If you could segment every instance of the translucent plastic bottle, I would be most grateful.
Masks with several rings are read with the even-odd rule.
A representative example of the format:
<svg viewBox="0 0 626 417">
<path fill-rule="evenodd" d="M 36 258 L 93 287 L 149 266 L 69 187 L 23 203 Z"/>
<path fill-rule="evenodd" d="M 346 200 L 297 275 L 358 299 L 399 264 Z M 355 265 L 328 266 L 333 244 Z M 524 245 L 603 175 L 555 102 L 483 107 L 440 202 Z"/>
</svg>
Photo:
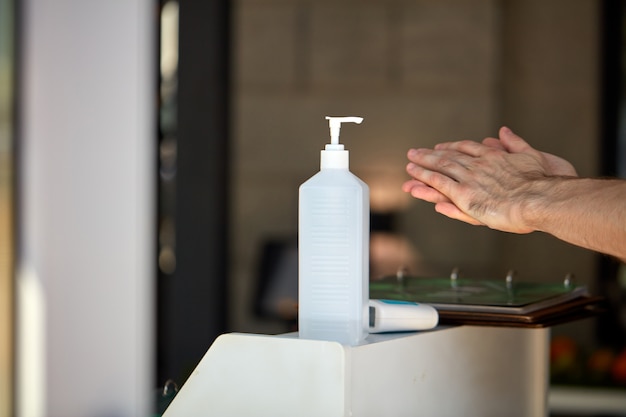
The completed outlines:
<svg viewBox="0 0 626 417">
<path fill-rule="evenodd" d="M 329 121 L 332 142 L 321 151 L 320 171 L 300 186 L 299 199 L 299 338 L 336 341 L 346 345 L 357 345 L 368 335 L 369 266 L 369 187 L 349 171 L 349 153 L 339 141 L 341 123 L 348 122 L 361 123 L 363 119 L 359 117 L 326 117 Z"/>
</svg>

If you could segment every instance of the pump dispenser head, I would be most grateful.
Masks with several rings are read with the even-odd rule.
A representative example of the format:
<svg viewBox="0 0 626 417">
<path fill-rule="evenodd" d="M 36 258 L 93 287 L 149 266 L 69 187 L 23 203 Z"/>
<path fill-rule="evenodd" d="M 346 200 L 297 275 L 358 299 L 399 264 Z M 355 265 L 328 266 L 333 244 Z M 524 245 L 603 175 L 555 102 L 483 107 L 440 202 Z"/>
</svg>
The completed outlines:
<svg viewBox="0 0 626 417">
<path fill-rule="evenodd" d="M 320 168 L 324 169 L 328 168 L 333 169 L 348 169 L 349 165 L 349 155 L 348 151 L 344 149 L 344 145 L 339 142 L 341 123 L 349 122 L 359 124 L 363 121 L 363 117 L 336 117 L 326 116 L 326 118 L 329 122 L 329 126 L 331 139 L 331 143 L 326 145 L 324 150 L 321 151 L 321 161 Z"/>
</svg>

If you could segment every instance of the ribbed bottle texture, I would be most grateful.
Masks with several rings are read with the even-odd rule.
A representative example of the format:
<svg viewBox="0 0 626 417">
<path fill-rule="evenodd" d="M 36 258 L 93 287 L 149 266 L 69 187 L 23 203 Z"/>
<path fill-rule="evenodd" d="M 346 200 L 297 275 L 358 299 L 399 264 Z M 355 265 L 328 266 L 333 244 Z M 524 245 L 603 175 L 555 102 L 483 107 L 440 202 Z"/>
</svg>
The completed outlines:
<svg viewBox="0 0 626 417">
<path fill-rule="evenodd" d="M 299 209 L 299 333 L 301 338 L 336 341 L 348 345 L 356 345 L 366 337 L 368 328 L 369 262 L 369 190 L 367 185 L 346 169 L 324 169 L 300 186 Z"/>
</svg>

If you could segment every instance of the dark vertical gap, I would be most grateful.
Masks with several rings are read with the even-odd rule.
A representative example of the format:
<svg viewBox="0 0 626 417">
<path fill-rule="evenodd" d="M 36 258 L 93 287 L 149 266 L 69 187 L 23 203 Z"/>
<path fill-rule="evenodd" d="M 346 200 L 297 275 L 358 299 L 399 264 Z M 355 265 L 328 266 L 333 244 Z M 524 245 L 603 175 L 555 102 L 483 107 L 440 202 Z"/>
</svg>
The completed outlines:
<svg viewBox="0 0 626 417">
<path fill-rule="evenodd" d="M 160 147 L 163 140 L 163 133 L 161 128 L 162 110 L 162 99 L 160 91 L 160 85 L 162 82 L 160 69 L 161 45 L 161 35 L 162 31 L 161 22 L 161 16 L 164 0 L 157 1 L 158 7 L 158 17 L 155 42 L 157 49 L 157 68 L 159 68 L 157 80 L 158 80 L 157 91 L 158 96 L 157 103 L 158 110 L 157 125 L 157 162 L 156 173 L 157 183 L 156 194 L 157 202 L 156 207 L 155 226 L 157 240 L 154 247 L 154 258 L 156 265 L 156 284 L 154 288 L 155 312 L 154 311 L 155 325 L 155 344 L 156 348 L 154 357 L 155 375 L 156 381 L 153 382 L 154 386 L 160 387 L 163 383 L 162 379 L 162 343 L 160 338 L 163 334 L 161 330 L 162 317 L 161 316 L 162 292 L 160 287 L 164 277 L 158 264 L 158 260 L 160 248 L 161 218 L 163 214 L 160 201 L 163 193 L 162 188 L 162 182 L 160 179 Z"/>
<path fill-rule="evenodd" d="M 163 143 L 167 138 L 168 131 L 164 126 L 164 114 L 167 110 L 162 91 L 164 81 L 160 70 L 162 30 L 161 17 L 164 7 L 168 0 L 158 0 L 158 7 L 157 26 L 155 43 L 157 50 L 155 67 L 158 71 L 156 91 L 158 95 L 157 139 L 158 143 L 157 150 L 156 173 L 157 193 L 155 224 L 157 240 L 155 244 L 155 257 L 157 268 L 155 291 L 156 308 L 155 315 L 156 324 L 155 335 L 156 352 L 155 357 L 155 386 L 162 387 L 167 380 L 168 373 L 166 356 L 167 346 L 167 332 L 163 325 L 165 305 L 167 299 L 166 288 L 163 283 L 169 278 L 168 273 L 164 273 L 161 267 L 159 258 L 162 244 L 163 224 L 163 219 L 168 217 L 171 221 L 174 213 L 166 208 L 174 205 L 169 190 L 172 186 L 162 179 L 162 151 Z M 176 100 L 175 95 L 171 99 Z M 163 412 L 160 408 L 157 412 Z M 175 134 L 175 130 L 170 133 Z"/>
<path fill-rule="evenodd" d="M 602 64 L 600 85 L 601 91 L 600 119 L 601 123 L 600 161 L 600 176 L 617 176 L 619 158 L 625 159 L 625 155 L 619 155 L 618 148 L 620 125 L 620 113 L 623 100 L 623 86 L 624 80 L 622 62 L 624 43 L 623 25 L 625 6 L 625 0 L 603 0 L 602 4 L 600 27 L 602 31 L 600 51 Z M 626 329 L 619 319 L 619 312 L 621 301 L 619 284 L 617 278 L 620 262 L 608 256 L 598 255 L 598 292 L 607 298 L 608 312 L 600 317 L 597 322 L 597 336 L 599 344 L 617 347 L 623 346 L 626 341 Z"/>
<path fill-rule="evenodd" d="M 601 131 L 600 174 L 606 176 L 616 176 L 617 160 L 616 156 L 617 144 L 617 138 L 619 130 L 619 111 L 621 99 L 622 81 L 621 69 L 622 31 L 622 25 L 623 1 L 605 0 L 602 3 L 601 23 L 602 33 L 600 50 L 602 55 L 601 82 Z"/>
<path fill-rule="evenodd" d="M 158 374 L 159 384 L 170 378 L 180 385 L 185 381 L 216 337 L 226 330 L 226 288 L 228 253 L 228 196 L 229 80 L 228 71 L 229 57 L 230 3 L 226 0 L 209 0 L 203 1 L 179 0 L 179 40 L 176 142 L 175 217 L 176 267 L 172 273 L 159 278 L 158 291 L 159 314 L 158 327 Z"/>
</svg>

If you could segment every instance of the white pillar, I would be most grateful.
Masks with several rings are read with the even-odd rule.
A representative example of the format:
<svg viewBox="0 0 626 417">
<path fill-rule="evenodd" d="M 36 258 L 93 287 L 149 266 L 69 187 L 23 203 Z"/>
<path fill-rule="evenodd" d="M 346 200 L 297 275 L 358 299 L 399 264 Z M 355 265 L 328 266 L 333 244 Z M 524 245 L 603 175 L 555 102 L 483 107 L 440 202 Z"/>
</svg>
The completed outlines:
<svg viewBox="0 0 626 417">
<path fill-rule="evenodd" d="M 158 69 L 155 54 L 156 2 L 145 0 L 103 1 L 65 0 L 30 0 L 22 2 L 22 23 L 19 46 L 20 70 L 18 147 L 19 151 L 18 274 L 16 288 L 18 293 L 17 412 L 22 417 L 148 416 L 152 410 L 153 322 L 155 228 L 154 186 L 156 182 L 155 77 Z"/>
</svg>

